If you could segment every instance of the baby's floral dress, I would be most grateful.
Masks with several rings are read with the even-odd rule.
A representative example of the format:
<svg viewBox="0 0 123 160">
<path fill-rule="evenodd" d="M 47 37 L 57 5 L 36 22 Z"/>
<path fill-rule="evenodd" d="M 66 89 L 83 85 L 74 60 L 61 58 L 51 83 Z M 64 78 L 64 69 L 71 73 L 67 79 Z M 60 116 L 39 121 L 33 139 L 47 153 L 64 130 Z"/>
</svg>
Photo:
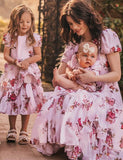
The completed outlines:
<svg viewBox="0 0 123 160">
<path fill-rule="evenodd" d="M 77 79 L 76 82 L 77 83 L 83 87 L 83 89 L 87 90 L 91 92 L 94 92 L 98 90 L 99 87 L 101 89 L 102 85 L 101 87 L 101 84 L 97 83 L 96 82 L 83 84 L 81 81 L 82 80 Z M 82 68 L 79 64 L 77 58 L 75 54 L 74 54 L 71 59 L 71 60 L 67 62 L 67 67 L 68 67 L 73 70 L 75 70 L 81 68 Z M 83 69 L 89 70 L 94 72 L 93 73 L 96 75 L 99 75 L 100 71 L 101 73 L 101 68 L 100 61 L 98 60 L 91 66 Z"/>
<path fill-rule="evenodd" d="M 51 155 L 56 152 L 60 147 L 64 147 L 65 152 L 70 160 L 77 160 L 78 156 L 82 155 L 82 160 L 123 160 L 123 150 L 121 147 L 121 139 L 123 135 L 123 104 L 121 95 L 119 87 L 117 82 L 114 83 L 102 83 L 102 88 L 95 92 L 91 92 L 84 90 L 80 89 L 76 91 L 63 89 L 62 87 L 57 86 L 47 101 L 43 106 L 36 119 L 34 126 L 33 126 L 31 139 L 32 143 L 37 149 L 40 153 L 47 155 Z M 98 55 L 98 59 L 101 65 L 101 70 L 100 74 L 104 74 L 109 72 L 110 70 L 107 59 L 107 54 L 115 54 L 115 52 L 121 51 L 121 45 L 118 37 L 116 33 L 110 29 L 107 29 L 102 32 L 101 39 L 101 45 L 100 52 Z M 62 60 L 63 62 L 67 63 L 76 52 L 78 47 L 77 45 L 70 43 L 66 48 Z"/>
<path fill-rule="evenodd" d="M 13 64 L 6 63 L 4 68 L 4 72 L 0 79 L 0 112 L 3 113 L 10 115 L 16 115 L 20 114 L 23 115 L 28 115 L 32 113 L 37 112 L 41 109 L 43 101 L 43 90 L 41 80 L 41 74 L 38 65 L 35 63 L 30 64 L 27 70 L 24 70 Z M 3 38 L 5 46 L 10 47 L 11 47 L 11 56 L 13 59 L 17 59 L 18 61 L 22 61 L 34 55 L 33 47 L 41 47 L 41 38 L 38 34 L 34 33 L 34 37 L 36 42 L 33 46 L 30 46 L 26 44 L 26 35 L 22 36 L 18 36 L 17 43 L 16 41 L 13 45 L 11 39 L 11 38 L 9 33 L 6 33 Z"/>
</svg>

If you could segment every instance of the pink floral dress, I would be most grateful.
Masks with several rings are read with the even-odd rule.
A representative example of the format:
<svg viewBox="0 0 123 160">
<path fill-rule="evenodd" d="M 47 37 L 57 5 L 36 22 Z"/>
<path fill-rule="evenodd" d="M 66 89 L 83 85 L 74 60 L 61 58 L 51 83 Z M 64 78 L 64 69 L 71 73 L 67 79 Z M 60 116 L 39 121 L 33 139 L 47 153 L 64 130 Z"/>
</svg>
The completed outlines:
<svg viewBox="0 0 123 160">
<path fill-rule="evenodd" d="M 12 64 L 6 63 L 5 65 L 4 74 L 1 76 L 0 81 L 0 112 L 3 113 L 10 115 L 17 115 L 19 114 L 24 115 L 28 115 L 35 112 L 39 111 L 42 105 L 43 95 L 43 90 L 41 82 L 41 74 L 38 66 L 35 62 L 29 66 L 27 70 L 23 70 L 18 67 L 17 66 Z M 9 33 L 4 36 L 4 42 L 7 47 L 11 47 L 11 57 L 20 61 L 21 61 L 34 55 L 33 47 L 41 47 L 41 39 L 39 35 L 35 33 L 34 32 L 34 37 L 36 41 L 36 43 L 32 46 L 27 46 L 26 43 L 26 35 L 22 36 L 18 36 L 18 39 L 16 43 L 14 43 L 13 47 L 11 44 L 11 38 Z"/>
<path fill-rule="evenodd" d="M 99 83 L 95 83 L 97 82 L 83 84 L 78 78 L 76 81 L 76 83 L 77 83 L 83 87 L 83 89 L 87 90 L 91 92 L 95 92 L 96 91 L 102 87 L 100 83 L 100 86 Z M 72 70 L 81 68 L 81 67 L 78 62 L 76 55 L 74 54 L 71 59 L 71 60 L 67 62 L 67 66 L 72 69 Z M 101 61 L 97 60 L 94 65 L 87 68 L 85 69 L 93 71 L 94 74 L 95 72 L 95 75 L 99 75 L 101 71 L 101 67 L 100 62 Z"/>
<path fill-rule="evenodd" d="M 117 82 L 114 83 L 104 83 L 102 89 L 98 91 L 94 92 L 90 92 L 85 90 L 80 89 L 76 91 L 66 90 L 61 87 L 56 87 L 47 101 L 43 106 L 37 117 L 34 125 L 32 131 L 32 138 L 31 136 L 32 144 L 36 147 L 38 151 L 46 155 L 51 155 L 56 152 L 60 147 L 64 147 L 66 153 L 69 159 L 76 160 L 83 153 L 83 160 L 123 160 L 123 150 L 120 146 L 121 137 L 123 136 L 123 114 L 122 112 L 123 108 L 123 104 L 118 84 Z M 102 32 L 101 41 L 101 50 L 98 57 L 102 68 L 100 74 L 104 74 L 110 71 L 110 70 L 106 56 L 106 54 L 113 53 L 121 50 L 121 45 L 118 37 L 116 33 L 110 29 L 107 29 Z M 75 53 L 77 49 L 77 45 L 73 45 L 72 43 L 66 47 L 62 60 L 67 63 Z"/>
</svg>

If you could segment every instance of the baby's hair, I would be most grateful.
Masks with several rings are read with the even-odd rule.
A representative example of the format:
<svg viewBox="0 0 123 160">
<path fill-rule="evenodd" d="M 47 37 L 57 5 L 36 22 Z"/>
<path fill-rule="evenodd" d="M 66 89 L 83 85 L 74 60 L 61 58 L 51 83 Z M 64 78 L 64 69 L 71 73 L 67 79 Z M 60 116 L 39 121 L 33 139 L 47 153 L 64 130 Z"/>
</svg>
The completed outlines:
<svg viewBox="0 0 123 160">
<path fill-rule="evenodd" d="M 23 13 L 27 12 L 28 13 L 31 15 L 31 27 L 27 34 L 27 39 L 26 41 L 28 45 L 33 45 L 35 43 L 35 39 L 33 35 L 33 33 L 35 30 L 35 20 L 34 15 L 31 9 L 25 5 L 23 4 L 16 6 L 12 11 L 10 15 L 10 21 L 8 27 L 8 32 L 10 33 L 11 39 L 11 43 L 15 43 L 17 41 L 18 33 L 19 26 L 19 22 Z"/>
</svg>

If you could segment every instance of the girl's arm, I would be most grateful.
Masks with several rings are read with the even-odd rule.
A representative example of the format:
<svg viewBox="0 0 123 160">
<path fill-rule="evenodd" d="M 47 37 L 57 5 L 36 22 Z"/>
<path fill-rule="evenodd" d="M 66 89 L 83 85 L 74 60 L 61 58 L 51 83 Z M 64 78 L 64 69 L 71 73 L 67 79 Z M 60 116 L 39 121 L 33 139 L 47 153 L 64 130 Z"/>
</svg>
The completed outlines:
<svg viewBox="0 0 123 160">
<path fill-rule="evenodd" d="M 16 59 L 13 59 L 10 55 L 10 47 L 6 47 L 5 45 L 4 50 L 4 58 L 8 63 L 15 64 Z"/>
<path fill-rule="evenodd" d="M 120 60 L 120 56 L 119 52 L 115 52 L 117 53 L 112 53 L 107 55 L 108 62 L 110 66 L 110 70 L 111 68 L 110 72 L 107 73 L 103 75 L 100 75 L 96 76 L 89 71 L 83 69 L 83 72 L 85 73 L 78 75 L 78 77 L 83 83 L 96 82 L 100 81 L 101 82 L 107 82 L 105 83 L 115 82 L 119 81 L 121 77 L 121 69 Z"/>
<path fill-rule="evenodd" d="M 40 59 L 41 61 L 41 48 L 39 47 L 34 47 L 34 51 L 35 55 L 22 61 L 21 64 L 22 69 L 28 69 L 28 68 L 30 64 L 38 62 Z"/>
</svg>

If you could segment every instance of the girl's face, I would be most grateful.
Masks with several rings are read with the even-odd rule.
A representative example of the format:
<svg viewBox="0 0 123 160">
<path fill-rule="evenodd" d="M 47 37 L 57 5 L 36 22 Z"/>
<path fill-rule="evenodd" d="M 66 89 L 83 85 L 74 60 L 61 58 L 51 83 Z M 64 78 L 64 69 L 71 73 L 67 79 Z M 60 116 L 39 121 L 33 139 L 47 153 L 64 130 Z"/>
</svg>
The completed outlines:
<svg viewBox="0 0 123 160">
<path fill-rule="evenodd" d="M 78 51 L 77 56 L 79 64 L 82 68 L 87 68 L 92 66 L 92 64 L 93 66 L 97 59 L 97 52 L 96 48 L 94 52 L 88 52 Z"/>
<path fill-rule="evenodd" d="M 88 32 L 89 32 L 88 26 L 87 26 L 82 19 L 80 22 L 80 24 L 79 24 L 74 21 L 73 20 L 70 16 L 66 16 L 66 19 L 68 23 L 71 30 L 73 30 L 73 32 L 77 34 L 79 36 L 83 36 Z"/>
<path fill-rule="evenodd" d="M 30 30 L 32 22 L 31 21 L 31 17 L 30 13 L 26 12 L 24 13 L 23 13 L 19 22 L 19 35 L 23 35 L 22 36 L 24 35 Z"/>
</svg>

